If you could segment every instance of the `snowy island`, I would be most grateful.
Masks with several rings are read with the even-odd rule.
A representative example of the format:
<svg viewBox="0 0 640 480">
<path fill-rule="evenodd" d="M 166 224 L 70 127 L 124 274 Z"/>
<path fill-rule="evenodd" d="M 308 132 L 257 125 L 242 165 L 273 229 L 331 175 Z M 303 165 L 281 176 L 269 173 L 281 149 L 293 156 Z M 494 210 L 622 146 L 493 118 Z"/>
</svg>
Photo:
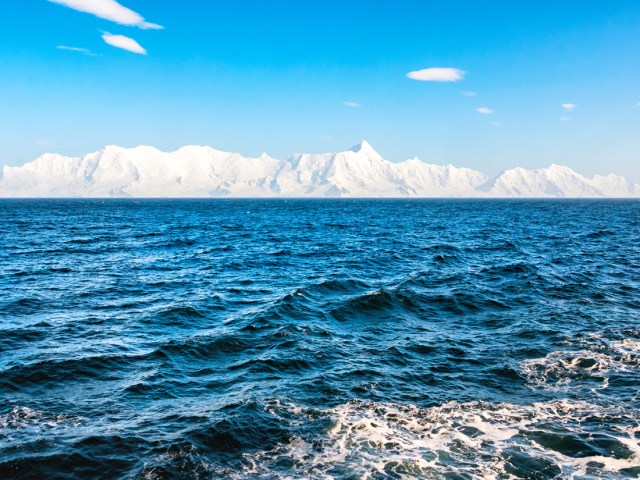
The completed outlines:
<svg viewBox="0 0 640 480">
<path fill-rule="evenodd" d="M 493 178 L 473 169 L 429 164 L 417 158 L 398 163 L 389 162 L 376 152 L 368 142 L 364 141 L 345 152 L 321 154 L 297 154 L 281 161 L 264 154 L 255 159 L 202 146 L 187 146 L 169 154 L 147 145 L 129 149 L 111 146 L 82 157 L 69 157 L 56 154 L 45 154 L 31 162 L 19 167 L 4 166 L 0 174 L 0 197 L 8 198 L 25 197 L 174 197 L 388 197 L 476 197 L 585 198 L 598 197 L 621 198 L 640 197 L 640 185 L 631 183 L 621 176 L 613 174 L 588 178 L 567 167 L 552 165 L 547 168 L 531 170 L 520 168 L 510 169 Z"/>
</svg>

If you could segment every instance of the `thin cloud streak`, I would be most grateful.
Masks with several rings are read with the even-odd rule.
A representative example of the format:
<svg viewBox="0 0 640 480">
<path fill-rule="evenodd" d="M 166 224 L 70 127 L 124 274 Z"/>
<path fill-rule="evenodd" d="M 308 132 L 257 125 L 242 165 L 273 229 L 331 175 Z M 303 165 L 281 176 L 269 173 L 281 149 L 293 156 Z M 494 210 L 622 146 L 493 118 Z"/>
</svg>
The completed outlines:
<svg viewBox="0 0 640 480">
<path fill-rule="evenodd" d="M 77 11 L 91 14 L 97 17 L 123 25 L 130 26 L 134 26 L 143 29 L 163 29 L 163 26 L 148 22 L 138 13 L 122 5 L 115 0 L 48 0 L 49 2 L 62 5 Z"/>
<path fill-rule="evenodd" d="M 487 107 L 481 107 L 476 110 L 476 111 L 482 114 L 493 114 L 494 112 L 495 111 Z"/>
<path fill-rule="evenodd" d="M 135 40 L 129 37 L 121 35 L 115 35 L 105 32 L 102 36 L 103 40 L 108 44 L 114 47 L 129 51 L 134 53 L 143 55 L 147 55 L 147 51 Z"/>
<path fill-rule="evenodd" d="M 565 103 L 560 105 L 564 110 L 570 111 L 574 110 L 577 106 L 577 105 L 569 103 Z"/>
<path fill-rule="evenodd" d="M 468 97 L 474 97 L 478 94 L 476 92 L 468 91 L 459 92 L 461 93 L 461 95 Z"/>
<path fill-rule="evenodd" d="M 409 72 L 406 76 L 412 80 L 436 82 L 456 82 L 462 79 L 466 73 L 466 72 L 456 68 L 430 68 L 426 69 Z"/>
<path fill-rule="evenodd" d="M 347 101 L 342 103 L 344 104 L 342 105 L 352 108 L 361 108 L 362 106 L 362 105 L 356 102 Z"/>
<path fill-rule="evenodd" d="M 88 49 L 84 48 L 60 45 L 55 48 L 61 50 L 75 52 L 80 53 L 87 56 L 97 56 L 99 55 L 95 53 Z"/>
</svg>

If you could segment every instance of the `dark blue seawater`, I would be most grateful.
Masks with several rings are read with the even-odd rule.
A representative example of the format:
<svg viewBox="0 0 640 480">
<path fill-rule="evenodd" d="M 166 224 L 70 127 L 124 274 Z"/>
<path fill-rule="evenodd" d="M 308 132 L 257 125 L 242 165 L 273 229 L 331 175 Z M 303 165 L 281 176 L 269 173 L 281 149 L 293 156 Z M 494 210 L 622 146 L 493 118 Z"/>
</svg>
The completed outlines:
<svg viewBox="0 0 640 480">
<path fill-rule="evenodd" d="M 0 201 L 0 479 L 192 479 L 225 478 L 302 479 L 637 478 L 640 474 L 640 205 L 639 201 L 295 200 L 138 201 L 134 200 Z"/>
</svg>

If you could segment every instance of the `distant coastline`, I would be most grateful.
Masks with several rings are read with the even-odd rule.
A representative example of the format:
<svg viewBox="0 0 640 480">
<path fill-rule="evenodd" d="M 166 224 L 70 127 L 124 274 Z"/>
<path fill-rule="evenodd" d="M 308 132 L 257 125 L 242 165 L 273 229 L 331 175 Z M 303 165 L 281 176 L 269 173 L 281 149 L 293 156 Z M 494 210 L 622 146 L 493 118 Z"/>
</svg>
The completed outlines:
<svg viewBox="0 0 640 480">
<path fill-rule="evenodd" d="M 617 174 L 587 177 L 566 166 L 552 165 L 546 168 L 528 170 L 521 167 L 511 168 L 492 178 L 477 170 L 446 165 L 429 164 L 416 157 L 397 164 L 387 161 L 364 140 L 347 151 L 321 154 L 296 154 L 280 161 L 266 154 L 253 158 L 202 146 L 186 146 L 170 154 L 146 145 L 129 149 L 113 146 L 79 157 L 46 154 L 27 164 L 17 167 L 4 166 L 0 175 L 0 198 L 335 198 L 640 198 L 640 186 Z"/>
</svg>

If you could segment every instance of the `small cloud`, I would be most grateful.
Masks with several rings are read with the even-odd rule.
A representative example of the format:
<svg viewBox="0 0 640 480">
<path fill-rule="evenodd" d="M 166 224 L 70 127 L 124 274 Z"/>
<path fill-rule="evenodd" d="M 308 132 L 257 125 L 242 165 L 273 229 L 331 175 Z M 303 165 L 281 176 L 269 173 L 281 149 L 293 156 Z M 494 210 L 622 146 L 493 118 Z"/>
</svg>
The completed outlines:
<svg viewBox="0 0 640 480">
<path fill-rule="evenodd" d="M 461 93 L 461 95 L 468 97 L 474 97 L 478 94 L 476 92 L 468 91 L 459 92 Z"/>
<path fill-rule="evenodd" d="M 85 48 L 73 47 L 61 45 L 56 47 L 57 49 L 74 52 L 80 53 L 87 56 L 98 56 L 98 54 L 94 53 L 90 50 Z"/>
<path fill-rule="evenodd" d="M 559 120 L 564 121 L 570 121 L 571 119 L 572 118 L 568 117 L 564 116 L 566 117 L 560 117 Z"/>
<path fill-rule="evenodd" d="M 476 111 L 482 114 L 493 114 L 494 112 L 495 111 L 487 107 L 481 107 L 476 110 Z"/>
<path fill-rule="evenodd" d="M 342 103 L 344 104 L 342 105 L 352 108 L 361 108 L 362 106 L 362 105 L 356 102 L 347 101 Z"/>
<path fill-rule="evenodd" d="M 464 76 L 467 73 L 457 68 L 429 68 L 426 69 L 409 72 L 406 77 L 415 80 L 422 81 L 445 82 L 455 82 L 461 80 Z"/>
<path fill-rule="evenodd" d="M 138 54 L 147 55 L 147 52 L 138 42 L 131 38 L 121 35 L 115 35 L 105 32 L 102 36 L 103 40 L 108 44 L 112 46 Z"/>
<path fill-rule="evenodd" d="M 502 122 L 491 122 L 490 124 L 493 126 L 502 126 Z"/>
<path fill-rule="evenodd" d="M 111 21 L 122 25 L 133 26 L 143 29 L 163 29 L 163 26 L 147 22 L 140 14 L 120 4 L 115 0 L 48 0 L 49 2 L 59 4 L 81 12 L 88 13 L 103 19 Z"/>
<path fill-rule="evenodd" d="M 574 110 L 577 106 L 577 105 L 569 103 L 565 103 L 560 105 L 564 110 L 570 111 Z"/>
</svg>

